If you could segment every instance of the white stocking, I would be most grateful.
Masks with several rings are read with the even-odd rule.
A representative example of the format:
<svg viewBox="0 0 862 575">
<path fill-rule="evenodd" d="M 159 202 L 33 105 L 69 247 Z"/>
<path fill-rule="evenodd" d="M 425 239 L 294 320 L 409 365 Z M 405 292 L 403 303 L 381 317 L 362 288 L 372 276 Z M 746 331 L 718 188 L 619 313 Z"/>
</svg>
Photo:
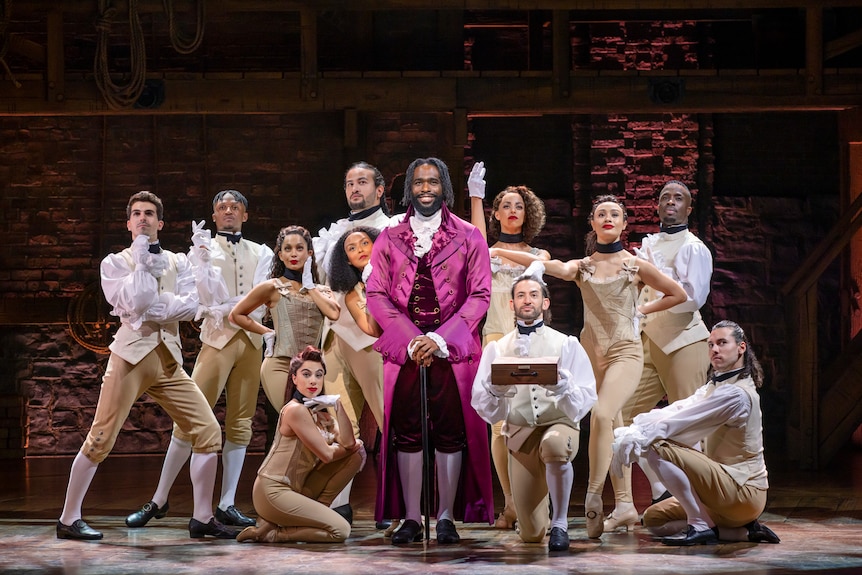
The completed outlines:
<svg viewBox="0 0 862 575">
<path fill-rule="evenodd" d="M 397 451 L 397 459 L 400 479 L 406 512 L 405 519 L 411 519 L 416 521 L 421 524 L 422 520 L 420 508 L 422 485 L 423 452 L 412 453 Z"/>
<path fill-rule="evenodd" d="M 99 465 L 91 461 L 79 451 L 72 464 L 70 474 L 63 511 L 59 521 L 65 525 L 70 525 L 83 516 L 81 511 L 83 499 L 86 494 L 97 469 Z"/>
<path fill-rule="evenodd" d="M 170 490 L 176 479 L 180 471 L 190 457 L 192 448 L 191 443 L 172 436 L 165 458 L 156 491 L 153 496 L 152 501 L 161 508 L 167 503 Z"/>
<path fill-rule="evenodd" d="M 685 473 L 678 467 L 670 462 L 659 457 L 655 450 L 651 449 L 647 451 L 647 460 L 660 479 L 679 502 L 687 514 L 687 522 L 698 531 L 709 529 L 712 525 L 712 521 Z"/>
<path fill-rule="evenodd" d="M 545 464 L 545 475 L 553 510 L 553 514 L 551 524 L 551 528 L 558 527 L 564 530 L 568 530 L 568 523 L 567 518 L 569 503 L 573 482 L 574 473 L 572 465 L 568 462 L 550 462 Z"/>
<path fill-rule="evenodd" d="M 224 512 L 231 506 L 235 504 L 235 497 L 237 488 L 245 458 L 247 447 L 243 445 L 239 445 L 226 440 L 223 447 L 222 454 L 222 466 L 223 470 L 221 496 L 219 506 Z"/>
<path fill-rule="evenodd" d="M 191 459 L 190 472 L 193 489 L 194 505 L 194 519 L 203 523 L 208 523 L 213 516 L 212 502 L 218 463 L 217 453 L 211 452 L 209 453 L 193 453 Z"/>
<path fill-rule="evenodd" d="M 463 456 L 461 451 L 453 453 L 443 453 L 439 451 L 435 451 L 435 456 L 437 472 L 438 494 L 439 506 L 437 512 L 437 520 L 446 519 L 452 520 L 454 503 L 458 488 Z"/>
<path fill-rule="evenodd" d="M 658 477 L 654 470 L 650 466 L 645 457 L 638 458 L 638 464 L 650 483 L 651 493 L 651 498 L 654 500 L 658 499 L 666 490 L 665 486 Z"/>
</svg>

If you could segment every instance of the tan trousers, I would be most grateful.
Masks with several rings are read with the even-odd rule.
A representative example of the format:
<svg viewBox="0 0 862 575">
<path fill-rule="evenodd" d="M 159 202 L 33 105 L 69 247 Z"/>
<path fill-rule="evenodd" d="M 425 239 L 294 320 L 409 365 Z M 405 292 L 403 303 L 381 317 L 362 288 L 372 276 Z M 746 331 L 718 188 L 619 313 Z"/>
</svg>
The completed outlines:
<svg viewBox="0 0 862 575">
<path fill-rule="evenodd" d="M 200 453 L 218 452 L 221 447 L 221 429 L 215 416 L 205 397 L 196 384 L 176 361 L 164 343 L 160 344 L 135 365 L 128 363 L 115 354 L 111 354 L 102 382 L 98 403 L 91 428 L 80 451 L 94 463 L 99 463 L 105 459 L 112 449 L 119 433 L 129 414 L 134 403 L 145 393 L 159 404 L 191 441 L 193 452 Z"/>
<path fill-rule="evenodd" d="M 597 355 L 597 347 L 585 339 L 582 344 L 590 359 L 596 380 L 597 400 L 591 411 L 589 447 L 589 481 L 587 492 L 602 494 L 612 455 L 613 429 L 621 425 L 620 411 L 634 392 L 640 380 L 643 364 L 643 348 L 640 341 L 619 341 L 613 344 L 605 355 Z"/>
<path fill-rule="evenodd" d="M 518 518 L 519 534 L 524 542 L 539 542 L 544 538 L 549 523 L 548 488 L 545 471 L 545 464 L 551 462 L 572 462 L 577 454 L 579 446 L 579 431 L 563 424 L 556 424 L 551 426 L 537 428 L 517 451 L 510 451 L 509 468 L 513 500 Z"/>
<path fill-rule="evenodd" d="M 383 392 L 383 364 L 381 355 L 370 347 L 356 351 L 333 331 L 329 333 L 324 351 L 327 370 L 324 387 L 326 394 L 336 394 L 341 396 L 344 409 L 352 423 L 354 435 L 359 438 L 359 422 L 366 402 L 380 430 L 382 430 L 384 405 Z"/>
<path fill-rule="evenodd" d="M 258 391 L 260 386 L 260 371 L 262 351 L 255 348 L 245 332 L 241 330 L 220 350 L 206 344 L 202 345 L 191 376 L 203 393 L 212 409 L 220 395 L 225 392 L 226 409 L 224 419 L 225 439 L 237 445 L 248 446 L 252 436 L 252 422 L 257 406 Z M 175 437 L 185 441 L 190 439 L 175 424 L 173 433 Z"/>
<path fill-rule="evenodd" d="M 286 402 L 284 396 L 287 385 L 291 357 L 264 357 L 260 369 L 260 380 L 269 402 L 278 413 Z"/>
<path fill-rule="evenodd" d="M 328 507 L 332 501 L 355 476 L 361 463 L 360 453 L 354 453 L 347 457 L 318 467 L 310 473 L 300 491 L 295 491 L 286 484 L 266 477 L 258 476 L 254 484 L 252 496 L 255 510 L 262 519 L 280 526 L 293 529 L 280 530 L 279 542 L 293 541 L 331 543 L 343 542 L 350 535 L 350 524 L 341 516 Z"/>
<path fill-rule="evenodd" d="M 509 505 L 512 497 L 512 490 L 509 475 L 509 453 L 506 443 L 506 439 L 502 434 L 502 429 L 503 421 L 499 421 L 491 426 L 491 432 L 490 447 L 492 460 L 504 497 L 505 505 Z M 483 343 L 483 348 L 491 342 L 501 339 L 506 334 L 498 333 L 489 333 L 484 336 Z"/>
<path fill-rule="evenodd" d="M 740 486 L 721 466 L 700 451 L 668 441 L 662 440 L 651 445 L 658 456 L 672 463 L 683 471 L 691 482 L 692 488 L 707 509 L 710 516 L 719 527 L 740 527 L 758 518 L 765 508 L 768 491 L 745 485 Z M 643 514 L 643 524 L 647 527 L 657 527 L 672 521 L 686 519 L 686 513 L 676 499 L 672 497 L 649 507 Z"/>
<path fill-rule="evenodd" d="M 705 340 L 692 343 L 666 355 L 646 334 L 642 334 L 642 341 L 644 352 L 644 368 L 637 388 L 622 410 L 623 425 L 630 425 L 634 416 L 654 409 L 666 394 L 670 403 L 690 396 L 705 383 L 709 366 L 708 346 Z"/>
</svg>

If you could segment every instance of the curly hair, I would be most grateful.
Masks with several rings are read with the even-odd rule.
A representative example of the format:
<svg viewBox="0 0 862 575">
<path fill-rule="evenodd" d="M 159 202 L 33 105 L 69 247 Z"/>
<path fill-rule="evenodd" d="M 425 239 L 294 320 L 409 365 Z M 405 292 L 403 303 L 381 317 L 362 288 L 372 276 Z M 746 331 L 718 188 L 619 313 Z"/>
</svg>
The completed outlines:
<svg viewBox="0 0 862 575">
<path fill-rule="evenodd" d="M 413 161 L 408 167 L 405 173 L 404 190 L 404 195 L 401 204 L 408 207 L 411 203 L 413 195 L 413 180 L 415 171 L 419 166 L 426 165 L 431 165 L 437 168 L 440 178 L 440 182 L 442 189 L 443 199 L 450 210 L 454 204 L 454 191 L 453 186 L 448 168 L 442 160 L 432 157 L 427 158 L 419 158 Z"/>
<path fill-rule="evenodd" d="M 722 328 L 729 328 L 734 339 L 737 344 L 742 343 L 746 343 L 746 349 L 744 353 L 743 368 L 740 377 L 751 377 L 757 389 L 763 385 L 764 375 L 762 367 L 753 350 L 751 344 L 742 328 L 736 323 L 730 320 L 721 320 L 713 326 L 711 331 Z M 713 370 L 711 366 L 709 372 L 711 376 Z"/>
<path fill-rule="evenodd" d="M 366 226 L 356 226 L 342 234 L 335 244 L 329 263 L 328 275 L 330 286 L 334 291 L 343 292 L 345 293 L 351 291 L 361 279 L 361 271 L 356 268 L 351 264 L 344 248 L 344 244 L 347 238 L 352 234 L 358 232 L 365 233 L 373 243 L 377 238 L 380 232 L 377 229 Z"/>
<path fill-rule="evenodd" d="M 248 207 L 248 200 L 243 194 L 236 190 L 232 189 L 228 189 L 217 192 L 215 195 L 212 202 L 214 208 L 227 195 L 232 195 L 235 201 L 242 204 L 247 211 Z"/>
<path fill-rule="evenodd" d="M 157 210 L 157 220 L 162 221 L 164 212 L 162 200 L 155 194 L 149 191 L 141 191 L 132 195 L 129 200 L 126 207 L 127 221 L 131 218 L 132 205 L 137 202 L 148 202 L 154 204 Z"/>
<path fill-rule="evenodd" d="M 489 216 L 487 231 L 489 241 L 497 242 L 500 231 L 500 222 L 494 215 L 498 210 L 504 196 L 510 193 L 515 193 L 521 196 L 525 207 L 525 215 L 522 230 L 523 241 L 529 244 L 539 233 L 544 227 L 546 220 L 546 213 L 543 201 L 527 186 L 521 185 L 517 186 L 509 186 L 498 194 L 493 200 L 491 212 Z"/>
<path fill-rule="evenodd" d="M 596 197 L 593 201 L 590 213 L 587 219 L 588 223 L 592 222 L 595 211 L 600 204 L 609 202 L 617 204 L 621 208 L 623 215 L 623 221 L 627 222 L 627 211 L 625 206 L 622 201 L 616 196 L 608 194 Z M 592 230 L 585 235 L 585 255 L 590 255 L 596 251 L 597 238 L 595 231 Z"/>
<path fill-rule="evenodd" d="M 326 366 L 322 351 L 310 345 L 292 358 L 289 365 L 289 371 L 287 377 L 287 385 L 285 391 L 284 402 L 285 404 L 291 400 L 296 388 L 294 381 L 294 377 L 304 362 L 309 361 L 320 363 L 323 368 L 324 374 L 326 373 Z"/>
<path fill-rule="evenodd" d="M 279 256 L 283 242 L 287 236 L 293 234 L 301 236 L 306 244 L 306 248 L 310 253 L 312 260 L 311 268 L 314 282 L 318 284 L 317 268 L 316 261 L 312 247 L 312 239 L 308 230 L 301 226 L 295 225 L 285 227 L 280 230 L 276 240 L 273 260 L 269 278 L 275 278 L 280 277 L 284 274 L 285 266 Z"/>
</svg>

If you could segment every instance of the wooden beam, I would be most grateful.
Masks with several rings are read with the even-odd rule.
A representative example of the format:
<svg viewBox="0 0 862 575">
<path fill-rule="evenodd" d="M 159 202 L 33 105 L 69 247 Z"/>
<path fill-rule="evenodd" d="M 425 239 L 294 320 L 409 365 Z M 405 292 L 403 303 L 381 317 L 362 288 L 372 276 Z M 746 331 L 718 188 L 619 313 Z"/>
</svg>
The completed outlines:
<svg viewBox="0 0 862 575">
<path fill-rule="evenodd" d="M 862 29 L 857 30 L 826 43 L 824 53 L 824 59 L 827 61 L 831 59 L 856 48 L 862 45 Z"/>
<path fill-rule="evenodd" d="M 301 16 L 300 34 L 301 38 L 301 80 L 300 92 L 303 100 L 317 100 L 319 92 L 317 41 L 317 12 L 309 9 L 302 9 Z"/>
<path fill-rule="evenodd" d="M 212 114 L 289 113 L 354 109 L 361 112 L 435 112 L 464 108 L 470 116 L 600 113 L 703 113 L 781 111 L 838 110 L 862 106 L 862 71 L 841 70 L 841 74 L 824 74 L 824 92 L 816 97 L 806 94 L 806 76 L 795 70 L 760 73 L 753 71 L 718 72 L 697 70 L 677 75 L 640 72 L 573 71 L 570 97 L 563 99 L 554 98 L 551 72 L 430 72 L 324 73 L 311 77 L 295 73 L 151 74 L 147 77 L 165 80 L 166 100 L 159 109 L 110 111 L 100 96 L 94 82 L 88 78 L 66 75 L 63 102 L 44 101 L 44 79 L 41 74 L 17 75 L 22 87 L 15 90 L 9 83 L 0 81 L 0 113 L 15 115 L 176 114 Z M 672 105 L 657 105 L 649 100 L 648 79 L 658 77 L 685 78 L 686 98 Z"/>
<path fill-rule="evenodd" d="M 62 102 L 65 97 L 65 60 L 63 36 L 63 12 L 59 10 L 51 10 L 47 16 L 47 47 L 46 86 L 45 97 L 48 102 Z"/>
<path fill-rule="evenodd" d="M 569 11 L 555 10 L 552 17 L 553 95 L 556 100 L 568 98 L 571 92 L 571 39 L 569 19 Z"/>
<path fill-rule="evenodd" d="M 322 10 L 344 10 L 348 4 L 351 11 L 409 10 L 600 10 L 611 11 L 674 10 L 699 11 L 769 9 L 804 9 L 824 6 L 823 0 L 496 0 L 492 2 L 485 0 L 353 0 L 349 3 L 339 0 L 207 0 L 207 12 L 211 14 L 238 12 L 282 12 L 306 9 Z M 29 0 L 15 4 L 15 13 L 43 13 L 52 9 L 62 9 L 68 12 L 93 13 L 96 8 L 95 0 Z M 163 0 L 139 0 L 138 6 L 141 13 L 163 13 Z M 829 0 L 827 4 L 831 8 L 862 6 L 861 0 Z M 125 11 L 128 5 L 126 0 L 116 0 L 113 4 L 119 11 Z"/>
<path fill-rule="evenodd" d="M 807 7 L 806 14 L 806 37 L 805 41 L 806 57 L 807 92 L 808 96 L 817 96 L 822 94 L 823 84 L 823 7 Z"/>
</svg>

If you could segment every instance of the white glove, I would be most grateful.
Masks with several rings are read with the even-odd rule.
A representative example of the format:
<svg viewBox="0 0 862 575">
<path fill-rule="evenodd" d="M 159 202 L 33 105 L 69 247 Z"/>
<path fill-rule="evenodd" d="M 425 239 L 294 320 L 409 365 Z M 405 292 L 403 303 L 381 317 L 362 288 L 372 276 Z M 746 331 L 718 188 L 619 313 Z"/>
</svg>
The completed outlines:
<svg viewBox="0 0 862 575">
<path fill-rule="evenodd" d="M 486 171 L 484 166 L 484 162 L 476 162 L 473 167 L 467 181 L 469 196 L 484 199 L 486 184 L 484 178 Z"/>
<path fill-rule="evenodd" d="M 164 301 L 159 301 L 150 306 L 150 307 L 143 315 L 143 320 L 148 321 L 163 322 L 167 317 L 167 305 Z"/>
<path fill-rule="evenodd" d="M 543 276 L 545 272 L 545 268 L 544 263 L 540 260 L 533 260 L 522 274 L 517 277 L 515 281 L 523 279 L 531 279 L 544 285 Z"/>
<path fill-rule="evenodd" d="M 619 477 L 623 477 L 623 466 L 627 466 L 636 461 L 643 455 L 644 450 L 643 443 L 646 438 L 637 426 L 629 426 L 627 427 L 621 427 L 614 430 L 615 438 L 612 447 L 613 454 L 611 464 L 611 469 L 613 473 Z"/>
<path fill-rule="evenodd" d="M 373 269 L 371 264 L 370 262 L 365 265 L 365 266 L 362 271 L 361 275 L 361 279 L 363 283 L 367 283 L 368 279 L 373 271 Z"/>
<path fill-rule="evenodd" d="M 302 289 L 309 290 L 316 289 L 316 285 L 314 282 L 312 271 L 312 258 L 309 256 L 306 260 L 303 267 L 302 276 Z"/>
<path fill-rule="evenodd" d="M 159 278 L 163 276 L 168 267 L 168 258 L 163 252 L 158 254 L 149 254 L 149 271 L 154 277 Z"/>
<path fill-rule="evenodd" d="M 205 221 L 201 220 L 198 224 L 192 221 L 192 235 L 191 239 L 193 245 L 192 254 L 198 259 L 200 263 L 205 263 L 210 261 L 210 251 L 212 238 L 210 233 L 205 227 Z"/>
<path fill-rule="evenodd" d="M 139 234 L 133 241 L 131 245 L 131 252 L 133 260 L 136 266 L 140 266 L 145 269 L 148 269 L 149 265 L 149 240 L 147 236 L 143 234 Z"/>
<path fill-rule="evenodd" d="M 496 385 L 490 383 L 486 385 L 486 389 L 490 395 L 500 399 L 505 398 L 509 398 L 513 397 L 516 393 L 516 387 L 513 385 Z"/>
<path fill-rule="evenodd" d="M 341 395 L 334 394 L 336 395 L 321 395 L 311 398 L 305 397 L 303 400 L 305 406 L 311 409 L 312 412 L 316 412 L 329 407 L 335 407 Z"/>
<path fill-rule="evenodd" d="M 270 331 L 263 334 L 264 348 L 264 357 L 272 357 L 274 352 L 275 343 L 276 335 L 275 331 Z"/>
<path fill-rule="evenodd" d="M 199 305 L 194 319 L 197 321 L 207 318 L 211 319 L 215 330 L 220 330 L 223 326 L 223 320 L 230 312 L 233 306 L 229 303 L 224 303 L 210 307 Z"/>
<path fill-rule="evenodd" d="M 560 369 L 558 373 L 558 380 L 556 384 L 548 385 L 544 385 L 547 397 L 559 395 L 567 389 L 568 383 L 571 378 L 571 375 L 567 369 Z"/>
</svg>

